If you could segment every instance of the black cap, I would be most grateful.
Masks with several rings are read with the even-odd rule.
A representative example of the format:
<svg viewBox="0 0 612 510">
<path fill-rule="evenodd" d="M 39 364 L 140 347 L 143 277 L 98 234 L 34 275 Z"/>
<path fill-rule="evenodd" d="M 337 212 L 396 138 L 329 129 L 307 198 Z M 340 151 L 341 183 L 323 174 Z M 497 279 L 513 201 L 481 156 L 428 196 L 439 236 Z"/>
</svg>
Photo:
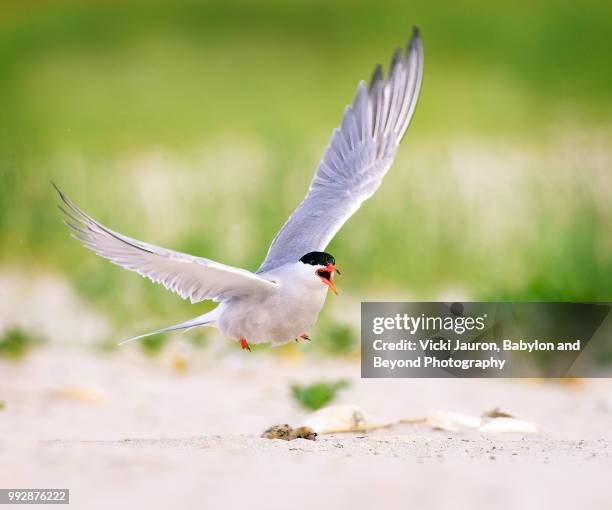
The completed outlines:
<svg viewBox="0 0 612 510">
<path fill-rule="evenodd" d="M 301 262 L 315 266 L 317 265 L 324 266 L 331 265 L 335 265 L 335 261 L 334 257 L 330 254 L 325 252 L 310 252 L 300 258 Z"/>
</svg>

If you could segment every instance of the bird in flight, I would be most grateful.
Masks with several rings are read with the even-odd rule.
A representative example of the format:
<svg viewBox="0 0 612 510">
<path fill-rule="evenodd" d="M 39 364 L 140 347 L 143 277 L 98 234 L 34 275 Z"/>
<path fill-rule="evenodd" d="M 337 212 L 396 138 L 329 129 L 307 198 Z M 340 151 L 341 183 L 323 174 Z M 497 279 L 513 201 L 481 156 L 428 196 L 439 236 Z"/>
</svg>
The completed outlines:
<svg viewBox="0 0 612 510">
<path fill-rule="evenodd" d="M 275 346 L 300 338 L 309 339 L 307 332 L 315 323 L 329 290 L 337 294 L 334 275 L 340 274 L 333 256 L 323 251 L 340 228 L 379 187 L 393 160 L 415 110 L 423 74 L 423 46 L 416 28 L 405 52 L 398 48 L 394 54 L 386 78 L 380 65 L 375 68 L 370 83 L 360 82 L 353 103 L 346 108 L 340 125 L 334 132 L 304 199 L 289 218 L 274 239 L 262 264 L 255 273 L 208 259 L 175 251 L 139 241 L 114 231 L 98 222 L 82 210 L 54 185 L 65 206 L 60 208 L 66 216 L 65 223 L 73 230 L 72 235 L 97 254 L 124 268 L 139 273 L 194 303 L 212 299 L 220 304 L 212 311 L 181 323 L 128 339 L 122 343 L 156 334 L 205 326 L 217 327 L 224 335 L 240 342 L 243 349 L 250 349 L 249 345 L 270 342 Z"/>
</svg>

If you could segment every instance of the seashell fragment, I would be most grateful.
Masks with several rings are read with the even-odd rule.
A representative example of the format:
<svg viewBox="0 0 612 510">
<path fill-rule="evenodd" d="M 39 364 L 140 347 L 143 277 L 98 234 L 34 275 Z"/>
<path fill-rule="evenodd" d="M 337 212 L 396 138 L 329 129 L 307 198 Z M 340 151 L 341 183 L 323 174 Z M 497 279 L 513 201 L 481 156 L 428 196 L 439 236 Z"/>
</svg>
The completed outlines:
<svg viewBox="0 0 612 510">
<path fill-rule="evenodd" d="M 436 430 L 456 432 L 466 429 L 474 429 L 479 427 L 482 421 L 481 418 L 460 413 L 454 412 L 438 411 L 428 416 L 425 423 Z"/>
<path fill-rule="evenodd" d="M 479 431 L 483 433 L 508 433 L 531 434 L 537 433 L 538 431 L 537 427 L 529 421 L 511 417 L 499 417 L 488 420 L 484 420 L 482 425 L 479 427 Z"/>
<path fill-rule="evenodd" d="M 362 409 L 355 405 L 336 405 L 326 407 L 314 412 L 306 418 L 303 424 L 311 428 L 318 433 L 323 434 L 327 434 L 345 432 L 362 432 L 390 427 L 398 423 L 398 420 L 392 421 L 380 418 L 367 413 Z"/>
</svg>

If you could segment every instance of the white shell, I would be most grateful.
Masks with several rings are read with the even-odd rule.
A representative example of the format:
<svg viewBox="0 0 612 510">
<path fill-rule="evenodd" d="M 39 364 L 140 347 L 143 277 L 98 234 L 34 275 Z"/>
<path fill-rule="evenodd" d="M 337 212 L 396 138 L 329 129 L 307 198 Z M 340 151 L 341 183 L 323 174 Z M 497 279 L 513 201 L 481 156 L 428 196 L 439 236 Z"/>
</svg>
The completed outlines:
<svg viewBox="0 0 612 510">
<path fill-rule="evenodd" d="M 460 413 L 454 412 L 438 411 L 428 416 L 426 420 L 427 425 L 437 430 L 456 432 L 465 429 L 473 428 L 478 428 L 482 422 L 481 418 Z"/>
<path fill-rule="evenodd" d="M 307 417 L 301 425 L 309 427 L 319 434 L 345 432 L 361 432 L 389 427 L 398 423 L 398 421 L 391 421 L 380 418 L 367 413 L 361 408 L 355 405 L 336 405 L 323 408 L 316 411 Z"/>
<path fill-rule="evenodd" d="M 483 420 L 483 423 L 478 430 L 483 433 L 510 433 L 533 434 L 538 432 L 537 427 L 533 424 L 524 420 L 512 417 L 499 417 L 495 418 Z"/>
</svg>

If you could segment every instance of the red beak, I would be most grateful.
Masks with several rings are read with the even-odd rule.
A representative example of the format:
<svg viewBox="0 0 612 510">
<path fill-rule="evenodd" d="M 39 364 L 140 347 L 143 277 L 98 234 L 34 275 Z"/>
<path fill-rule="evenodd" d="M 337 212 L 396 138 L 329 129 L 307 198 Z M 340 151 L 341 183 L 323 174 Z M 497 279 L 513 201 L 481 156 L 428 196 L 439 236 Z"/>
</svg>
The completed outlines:
<svg viewBox="0 0 612 510">
<path fill-rule="evenodd" d="M 324 268 L 317 271 L 317 275 L 318 275 L 322 282 L 330 288 L 334 294 L 339 295 L 335 285 L 333 281 L 333 274 L 337 271 L 339 275 L 340 272 L 334 265 L 330 264 Z"/>
</svg>

